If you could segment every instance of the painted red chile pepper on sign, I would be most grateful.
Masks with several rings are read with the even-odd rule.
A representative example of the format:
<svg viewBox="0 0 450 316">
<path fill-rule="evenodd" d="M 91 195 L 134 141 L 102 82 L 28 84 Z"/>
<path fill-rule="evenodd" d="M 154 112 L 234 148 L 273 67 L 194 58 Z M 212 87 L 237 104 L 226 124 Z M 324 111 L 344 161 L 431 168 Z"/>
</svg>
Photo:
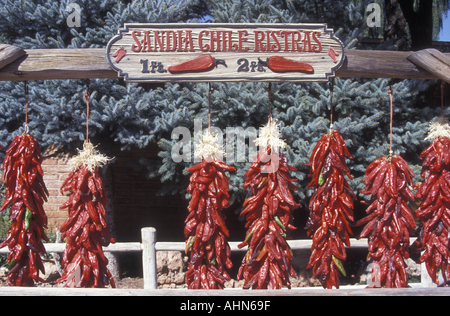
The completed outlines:
<svg viewBox="0 0 450 316">
<path fill-rule="evenodd" d="M 378 158 L 366 168 L 364 181 L 366 188 L 360 193 L 370 195 L 370 201 L 364 203 L 370 205 L 366 210 L 368 216 L 356 222 L 357 226 L 366 224 L 358 238 L 368 237 L 369 249 L 368 260 L 372 261 L 377 268 L 372 270 L 372 282 L 368 287 L 403 288 L 408 286 L 404 259 L 409 258 L 409 238 L 415 226 L 414 218 L 407 201 L 414 200 L 412 188 L 414 173 L 403 158 L 397 155 Z"/>
<path fill-rule="evenodd" d="M 169 66 L 168 68 L 169 72 L 173 73 L 196 72 L 200 72 L 212 70 L 218 63 L 222 64 L 226 66 L 225 61 L 221 59 L 214 59 L 211 55 L 207 54 L 203 54 L 195 58 L 181 63 L 176 65 Z"/>
<path fill-rule="evenodd" d="M 440 269 L 445 285 L 447 282 L 447 276 L 450 272 L 448 264 L 449 256 L 449 249 L 450 205 L 450 139 L 447 137 L 440 137 L 434 139 L 433 143 L 428 146 L 420 155 L 423 160 L 421 176 L 425 179 L 420 185 L 415 196 L 418 201 L 422 201 L 419 208 L 415 211 L 415 216 L 420 220 L 421 224 L 419 228 L 419 237 L 413 244 L 411 248 L 417 252 L 423 252 L 420 258 L 420 263 L 425 263 L 428 273 L 435 284 L 440 284 L 437 275 Z"/>
<path fill-rule="evenodd" d="M 314 68 L 310 64 L 295 60 L 294 60 L 279 56 L 270 56 L 267 62 L 269 69 L 275 72 L 299 72 L 314 73 Z"/>
<path fill-rule="evenodd" d="M 126 53 L 125 49 L 122 47 L 118 49 L 117 49 L 112 56 L 115 57 L 116 57 L 115 62 L 118 63 L 122 60 L 123 57 L 125 57 Z"/>
<path fill-rule="evenodd" d="M 312 166 L 309 176 L 313 178 L 308 186 L 316 189 L 309 203 L 310 216 L 306 226 L 308 236 L 312 235 L 312 251 L 307 268 L 313 268 L 314 277 L 320 280 L 324 288 L 339 288 L 339 272 L 345 276 L 346 274 L 342 261 L 346 259 L 345 245 L 350 247 L 349 235 L 353 234 L 347 221 L 354 221 L 353 212 L 353 201 L 356 197 L 345 178 L 353 179 L 345 161 L 346 157 L 352 158 L 340 133 L 336 129 L 331 132 L 323 135 L 313 150 L 308 166 Z"/>
<path fill-rule="evenodd" d="M 248 250 L 242 261 L 238 273 L 237 280 L 244 278 L 244 288 L 263 289 L 279 289 L 284 286 L 291 287 L 289 277 L 295 275 L 292 265 L 293 254 L 286 240 L 286 232 L 296 229 L 291 223 L 292 217 L 291 211 L 300 205 L 294 201 L 291 191 L 298 190 L 294 183 L 296 179 L 291 178 L 289 171 L 297 171 L 294 167 L 288 165 L 286 157 L 283 153 L 272 153 L 271 148 L 263 147 L 245 175 L 244 188 L 250 188 L 252 195 L 243 203 L 244 209 L 240 214 L 246 216 L 246 225 L 247 230 L 245 240 L 237 246 L 241 248 L 248 245 Z M 271 167 L 274 162 L 278 162 L 278 169 Z M 263 170 L 269 171 L 268 173 L 260 172 Z"/>
<path fill-rule="evenodd" d="M 63 275 L 57 281 L 58 283 L 67 282 L 64 286 L 81 287 L 85 288 L 89 287 L 102 288 L 109 284 L 115 288 L 115 283 L 111 274 L 107 267 L 108 261 L 103 252 L 102 247 L 106 247 L 111 243 L 115 242 L 113 238 L 110 234 L 108 226 L 105 220 L 106 213 L 105 208 L 107 201 L 106 192 L 103 186 L 102 181 L 97 169 L 90 170 L 87 166 L 81 165 L 70 173 L 61 187 L 61 194 L 71 192 L 70 196 L 67 202 L 60 206 L 60 209 L 68 209 L 68 217 L 60 228 L 62 234 L 62 238 L 66 238 L 66 246 L 64 251 L 62 264 L 64 268 Z M 78 283 L 74 283 L 73 279 L 77 279 L 76 273 L 80 273 Z"/>
<path fill-rule="evenodd" d="M 6 187 L 5 199 L 1 208 L 1 213 L 11 205 L 9 218 L 11 222 L 6 239 L 0 244 L 0 248 L 8 246 L 10 253 L 7 258 L 9 271 L 8 276 L 8 285 L 13 286 L 33 286 L 35 281 L 45 282 L 39 275 L 39 272 L 46 273 L 40 255 L 46 252 L 42 240 L 49 241 L 44 231 L 47 226 L 47 218 L 43 206 L 44 201 L 47 201 L 48 192 L 43 180 L 42 159 L 41 150 L 33 137 L 27 134 L 16 136 L 7 150 L 3 165 L 3 171 L 2 180 Z"/>
<path fill-rule="evenodd" d="M 187 169 L 191 174 L 187 192 L 192 195 L 188 207 L 189 213 L 185 221 L 186 252 L 191 251 L 190 260 L 186 274 L 186 281 L 189 289 L 222 289 L 225 281 L 231 280 L 226 270 L 232 268 L 232 263 L 230 258 L 231 252 L 227 239 L 229 235 L 225 222 L 225 217 L 222 213 L 222 208 L 229 207 L 229 183 L 225 171 L 237 171 L 235 168 L 215 159 L 205 159 L 201 162 Z"/>
</svg>

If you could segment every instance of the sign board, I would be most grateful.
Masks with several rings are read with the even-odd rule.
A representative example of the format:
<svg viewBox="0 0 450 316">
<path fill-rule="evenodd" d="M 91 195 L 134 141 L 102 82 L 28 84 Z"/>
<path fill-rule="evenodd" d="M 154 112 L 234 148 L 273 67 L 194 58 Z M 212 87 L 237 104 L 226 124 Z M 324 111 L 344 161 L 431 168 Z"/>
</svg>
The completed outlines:
<svg viewBox="0 0 450 316">
<path fill-rule="evenodd" d="M 112 68 L 116 70 L 119 76 L 130 82 L 176 82 L 273 81 L 327 81 L 341 65 L 344 59 L 344 49 L 342 43 L 333 36 L 333 30 L 327 28 L 326 24 L 263 24 L 165 23 L 163 24 L 125 24 L 110 41 L 107 46 L 107 59 Z"/>
</svg>

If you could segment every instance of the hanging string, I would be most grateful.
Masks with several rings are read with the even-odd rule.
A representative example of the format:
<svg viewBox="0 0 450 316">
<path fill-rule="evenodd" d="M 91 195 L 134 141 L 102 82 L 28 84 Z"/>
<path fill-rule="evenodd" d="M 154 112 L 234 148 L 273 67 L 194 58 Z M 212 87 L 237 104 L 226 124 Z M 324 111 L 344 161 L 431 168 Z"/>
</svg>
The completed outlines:
<svg viewBox="0 0 450 316">
<path fill-rule="evenodd" d="M 389 154 L 391 157 L 393 153 L 392 146 L 392 141 L 393 135 L 392 131 L 393 125 L 393 97 L 392 90 L 392 86 L 390 83 L 388 93 L 390 97 L 390 149 Z"/>
<path fill-rule="evenodd" d="M 443 119 L 444 117 L 444 87 L 445 83 L 442 79 L 441 82 L 441 115 Z"/>
<path fill-rule="evenodd" d="M 329 82 L 330 92 L 330 133 L 332 132 L 333 126 L 333 100 L 334 82 L 334 78 L 333 76 Z"/>
<path fill-rule="evenodd" d="M 271 93 L 272 88 L 271 83 L 270 81 L 267 89 L 268 93 L 269 106 L 268 119 L 269 124 L 271 121 L 272 116 L 271 112 L 272 102 L 271 96 L 272 92 Z"/>
<path fill-rule="evenodd" d="M 208 132 L 210 132 L 211 122 L 211 96 L 214 91 L 215 90 L 211 87 L 211 83 L 208 83 L 208 89 L 209 93 L 208 98 Z"/>
<path fill-rule="evenodd" d="M 87 107 L 86 116 L 86 141 L 84 142 L 88 143 L 89 135 L 89 111 L 90 113 L 89 104 L 90 97 L 89 86 L 89 79 L 87 79 L 86 90 L 86 94 L 85 92 L 84 96 L 86 100 Z"/>
<path fill-rule="evenodd" d="M 24 81 L 24 85 L 25 99 L 25 129 L 24 134 L 28 134 L 29 129 L 28 128 L 28 102 L 29 104 L 28 88 L 27 81 Z"/>
</svg>

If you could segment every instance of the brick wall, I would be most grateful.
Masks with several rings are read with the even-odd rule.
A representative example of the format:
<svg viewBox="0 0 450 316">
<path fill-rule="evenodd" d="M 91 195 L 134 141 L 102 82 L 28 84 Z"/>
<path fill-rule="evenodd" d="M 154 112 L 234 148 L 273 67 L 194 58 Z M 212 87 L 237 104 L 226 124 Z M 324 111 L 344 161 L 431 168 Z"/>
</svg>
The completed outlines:
<svg viewBox="0 0 450 316">
<path fill-rule="evenodd" d="M 42 166 L 44 173 L 44 181 L 49 192 L 48 202 L 44 203 L 44 209 L 48 217 L 48 229 L 53 232 L 58 230 L 67 217 L 67 209 L 61 210 L 59 208 L 63 203 L 67 201 L 68 197 L 63 195 L 59 192 L 62 184 L 69 173 L 67 164 L 68 158 L 67 156 L 57 157 L 59 158 L 49 157 L 51 153 L 46 152 L 44 155 Z"/>
</svg>

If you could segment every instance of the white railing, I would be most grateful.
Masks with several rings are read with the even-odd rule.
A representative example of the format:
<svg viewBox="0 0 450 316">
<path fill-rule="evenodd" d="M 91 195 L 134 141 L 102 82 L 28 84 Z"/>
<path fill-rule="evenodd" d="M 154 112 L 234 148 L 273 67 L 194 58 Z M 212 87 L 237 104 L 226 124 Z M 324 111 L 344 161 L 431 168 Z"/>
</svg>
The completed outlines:
<svg viewBox="0 0 450 316">
<path fill-rule="evenodd" d="M 157 236 L 156 229 L 152 227 L 141 228 L 141 242 L 130 242 L 122 243 L 118 242 L 103 248 L 104 252 L 142 252 L 143 272 L 144 289 L 152 290 L 156 290 L 158 286 L 157 281 L 157 268 L 156 251 L 185 251 L 185 242 L 157 242 Z M 311 239 L 303 240 L 287 240 L 292 250 L 310 250 L 312 243 Z M 430 282 L 430 278 L 423 263 L 421 266 L 421 283 L 415 284 L 409 284 L 415 287 L 436 287 L 434 283 Z M 66 243 L 46 243 L 45 246 L 47 253 L 63 253 Z M 351 248 L 368 248 L 367 239 L 350 239 Z M 231 251 L 247 251 L 247 247 L 240 249 L 236 246 L 241 242 L 229 242 Z M 5 254 L 9 253 L 8 247 L 0 248 L 0 254 Z M 415 239 L 411 238 L 411 244 Z"/>
</svg>

